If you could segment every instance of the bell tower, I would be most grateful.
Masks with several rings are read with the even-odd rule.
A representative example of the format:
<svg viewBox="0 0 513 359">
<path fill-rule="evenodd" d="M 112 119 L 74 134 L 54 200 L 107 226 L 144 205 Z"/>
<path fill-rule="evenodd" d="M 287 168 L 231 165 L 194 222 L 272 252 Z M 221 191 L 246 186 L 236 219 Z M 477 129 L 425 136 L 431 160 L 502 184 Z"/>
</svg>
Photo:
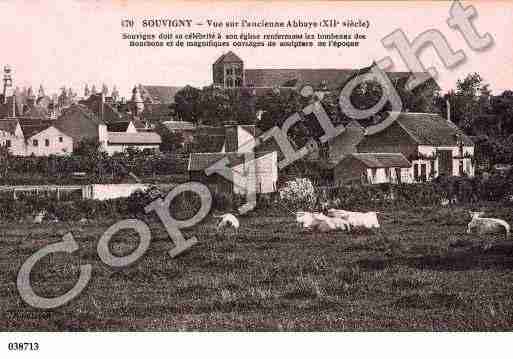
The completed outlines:
<svg viewBox="0 0 513 359">
<path fill-rule="evenodd" d="M 7 103 L 7 98 L 13 96 L 14 92 L 13 87 L 12 75 L 12 71 L 9 65 L 4 66 L 3 85 L 3 98 L 4 104 Z"/>
</svg>

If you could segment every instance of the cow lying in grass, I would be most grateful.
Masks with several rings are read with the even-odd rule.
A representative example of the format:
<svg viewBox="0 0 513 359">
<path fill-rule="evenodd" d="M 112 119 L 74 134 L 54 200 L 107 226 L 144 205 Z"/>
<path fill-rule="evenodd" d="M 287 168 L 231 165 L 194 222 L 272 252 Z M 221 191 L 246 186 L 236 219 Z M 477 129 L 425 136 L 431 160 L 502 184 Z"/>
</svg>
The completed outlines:
<svg viewBox="0 0 513 359">
<path fill-rule="evenodd" d="M 321 213 L 314 213 L 308 212 L 300 211 L 296 213 L 296 221 L 302 228 L 307 229 L 318 230 L 322 232 L 337 231 L 335 230 L 349 231 L 350 227 L 348 222 L 342 219 L 329 217 Z"/>
<path fill-rule="evenodd" d="M 501 219 L 491 218 L 485 218 L 480 216 L 484 214 L 484 212 L 474 212 L 470 211 L 471 219 L 467 226 L 467 233 L 469 234 L 475 232 L 479 235 L 501 233 L 505 233 L 505 238 L 508 239 L 510 238 L 510 228 L 509 224 L 505 221 Z"/>
<path fill-rule="evenodd" d="M 328 210 L 329 217 L 339 218 L 344 220 L 348 222 L 351 228 L 358 227 L 362 227 L 368 229 L 376 229 L 380 228 L 380 226 L 377 217 L 377 212 L 365 212 L 367 213 L 359 212 L 355 212 L 336 209 L 332 209 Z"/>
</svg>

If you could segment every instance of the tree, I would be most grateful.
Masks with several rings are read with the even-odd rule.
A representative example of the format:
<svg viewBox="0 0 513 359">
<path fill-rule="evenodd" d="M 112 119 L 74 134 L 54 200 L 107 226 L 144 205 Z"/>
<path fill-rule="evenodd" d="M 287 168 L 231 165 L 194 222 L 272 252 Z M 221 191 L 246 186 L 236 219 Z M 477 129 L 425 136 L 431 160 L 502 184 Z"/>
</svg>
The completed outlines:
<svg viewBox="0 0 513 359">
<path fill-rule="evenodd" d="M 164 124 L 159 124 L 156 129 L 156 131 L 161 137 L 162 142 L 159 149 L 163 152 L 174 152 L 172 153 L 180 152 L 183 148 L 184 138 L 181 132 L 170 131 Z"/>
<path fill-rule="evenodd" d="M 191 86 L 186 86 L 175 94 L 175 106 L 176 112 L 179 118 L 184 121 L 188 121 L 196 124 L 199 122 L 201 115 L 201 105 L 202 91 L 198 89 Z"/>
</svg>

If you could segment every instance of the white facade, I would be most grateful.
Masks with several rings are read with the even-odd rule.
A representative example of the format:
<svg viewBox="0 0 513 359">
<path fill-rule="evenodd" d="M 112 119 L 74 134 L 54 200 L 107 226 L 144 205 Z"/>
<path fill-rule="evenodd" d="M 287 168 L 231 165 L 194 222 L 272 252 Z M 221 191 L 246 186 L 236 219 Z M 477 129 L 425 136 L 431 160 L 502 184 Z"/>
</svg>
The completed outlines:
<svg viewBox="0 0 513 359">
<path fill-rule="evenodd" d="M 73 139 L 55 127 L 51 126 L 42 131 L 37 133 L 26 139 L 25 138 L 18 122 L 14 134 L 6 131 L 0 131 L 0 144 L 6 147 L 11 154 L 15 156 L 38 156 L 61 155 L 70 154 L 73 150 Z"/>
<path fill-rule="evenodd" d="M 14 133 L 8 132 L 9 131 L 0 130 L 0 145 L 6 147 L 10 154 L 17 156 L 21 156 L 25 155 L 25 148 L 23 132 L 19 123 L 16 123 L 16 127 Z"/>
<path fill-rule="evenodd" d="M 254 186 L 256 193 L 271 193 L 276 191 L 277 181 L 278 181 L 277 158 L 277 152 L 271 152 L 261 156 L 252 161 L 235 166 L 232 168 L 234 175 L 238 177 L 233 181 L 239 185 L 234 185 L 234 193 L 241 194 L 246 194 L 247 188 L 251 188 L 246 181 L 254 182 L 250 186 Z M 253 170 L 254 169 L 255 176 L 250 176 Z"/>
<path fill-rule="evenodd" d="M 367 177 L 367 182 L 371 184 L 390 183 L 413 183 L 413 177 L 411 168 L 368 168 L 366 173 Z M 401 177 L 399 182 L 398 174 Z"/>
<path fill-rule="evenodd" d="M 253 152 L 256 146 L 256 141 L 253 135 L 246 130 L 245 130 L 243 126 L 237 125 L 237 152 Z M 220 152 L 225 153 L 226 151 L 226 142 L 222 148 Z"/>
<path fill-rule="evenodd" d="M 142 151 L 146 149 L 151 150 L 157 152 L 159 151 L 160 145 L 158 144 L 150 144 L 146 145 L 140 144 L 133 145 L 135 144 L 109 144 L 104 148 L 108 155 L 112 156 L 113 154 L 118 153 L 122 153 L 126 151 L 127 149 L 131 148 L 135 148 Z"/>
<path fill-rule="evenodd" d="M 144 191 L 148 189 L 150 185 L 139 183 L 133 184 L 96 184 L 88 185 L 83 188 L 83 197 L 90 199 L 103 200 L 119 198 L 124 197 L 128 197 L 136 191 L 139 190 Z"/>
<path fill-rule="evenodd" d="M 440 159 L 436 155 L 436 151 L 450 151 L 452 156 L 452 176 L 458 176 L 463 175 L 459 173 L 461 162 L 463 165 L 463 173 L 470 177 L 475 176 L 475 169 L 471 159 L 474 155 L 474 146 L 463 146 L 462 150 L 463 158 L 461 158 L 460 149 L 458 146 L 436 147 L 432 146 L 420 145 L 418 147 L 418 152 L 421 156 L 430 157 L 435 157 L 434 163 L 434 172 L 431 168 L 432 161 L 428 158 L 424 159 L 419 159 L 412 161 L 412 166 L 409 170 L 413 179 L 414 176 L 414 169 L 415 165 L 422 166 L 420 165 L 425 165 L 427 174 L 429 180 L 429 176 L 432 172 L 436 178 L 439 174 Z"/>
<path fill-rule="evenodd" d="M 33 155 L 38 156 L 61 155 L 71 154 L 73 150 L 73 139 L 56 128 L 52 126 L 30 137 L 25 140 L 25 155 L 28 156 Z"/>
</svg>

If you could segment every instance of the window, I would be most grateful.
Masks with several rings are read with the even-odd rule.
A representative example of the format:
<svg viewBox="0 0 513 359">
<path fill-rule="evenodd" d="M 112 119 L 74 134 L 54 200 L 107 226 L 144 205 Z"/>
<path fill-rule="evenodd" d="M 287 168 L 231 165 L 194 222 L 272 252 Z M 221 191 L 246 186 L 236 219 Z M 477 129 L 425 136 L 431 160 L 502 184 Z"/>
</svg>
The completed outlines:
<svg viewBox="0 0 513 359">
<path fill-rule="evenodd" d="M 33 145 L 33 146 L 37 147 L 38 145 L 38 141 L 39 140 L 35 139 L 32 141 Z"/>
<path fill-rule="evenodd" d="M 50 146 L 50 142 L 49 139 L 45 139 L 45 146 L 48 147 Z"/>
<path fill-rule="evenodd" d="M 428 181 L 427 180 L 427 165 L 425 164 L 421 164 L 420 170 L 421 168 L 420 178 L 422 182 Z"/>
<path fill-rule="evenodd" d="M 11 147 L 11 140 L 6 140 L 5 145 L 7 148 Z"/>
<path fill-rule="evenodd" d="M 371 183 L 375 183 L 377 179 L 376 176 L 377 178 L 377 168 L 372 168 L 371 171 Z"/>
<path fill-rule="evenodd" d="M 59 137 L 59 142 L 62 143 L 63 141 L 63 137 Z"/>
<path fill-rule="evenodd" d="M 402 183 L 401 172 L 401 168 L 395 168 L 396 182 L 398 183 Z"/>
<path fill-rule="evenodd" d="M 466 174 L 470 176 L 472 173 L 471 165 L 471 161 L 470 159 L 466 159 L 465 162 L 465 170 Z"/>
<path fill-rule="evenodd" d="M 415 181 L 419 181 L 419 166 L 418 164 L 414 164 L 414 177 Z"/>
<path fill-rule="evenodd" d="M 233 87 L 233 81 L 232 79 L 228 79 L 227 82 L 227 87 Z"/>
<path fill-rule="evenodd" d="M 390 168 L 385 168 L 385 175 L 387 179 L 387 180 L 391 182 L 392 180 L 392 169 Z"/>
<path fill-rule="evenodd" d="M 226 71 L 227 76 L 228 75 L 232 75 L 233 73 L 233 69 L 231 68 L 227 68 Z"/>
</svg>

